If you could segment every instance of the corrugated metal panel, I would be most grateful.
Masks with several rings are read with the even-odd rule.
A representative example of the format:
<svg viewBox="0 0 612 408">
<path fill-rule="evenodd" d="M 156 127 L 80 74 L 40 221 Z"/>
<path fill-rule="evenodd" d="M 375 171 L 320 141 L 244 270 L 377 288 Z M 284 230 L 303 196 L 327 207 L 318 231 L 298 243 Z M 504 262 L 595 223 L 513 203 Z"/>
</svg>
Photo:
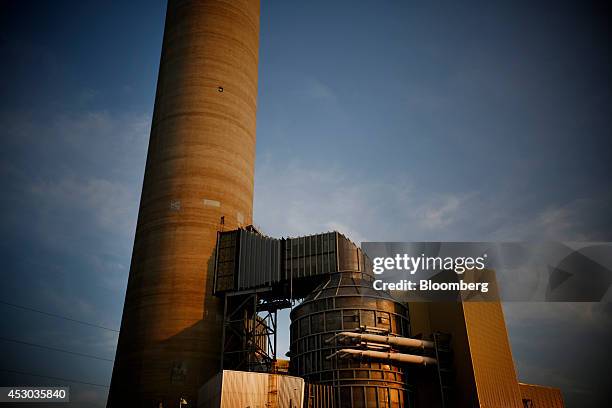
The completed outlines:
<svg viewBox="0 0 612 408">
<path fill-rule="evenodd" d="M 304 408 L 336 408 L 335 395 L 335 391 L 334 387 L 330 385 L 307 383 L 305 387 L 304 402 Z"/>
<path fill-rule="evenodd" d="M 523 408 L 522 401 L 501 305 L 499 302 L 437 302 L 423 303 L 415 302 L 409 304 L 413 334 L 420 333 L 427 335 L 437 331 L 452 334 L 451 345 L 453 352 L 453 369 L 456 373 L 455 378 L 453 398 L 453 407 L 468 408 L 479 406 L 490 408 Z M 417 394 L 417 399 L 424 394 L 422 389 Z"/>
<path fill-rule="evenodd" d="M 527 407 L 540 408 L 564 408 L 564 403 L 561 391 L 557 388 L 529 384 L 519 383 L 521 393 L 524 405 Z"/>
<path fill-rule="evenodd" d="M 341 234 L 338 234 L 338 241 L 337 245 L 338 249 L 338 255 L 339 271 L 361 271 L 360 259 L 361 255 L 361 250 L 354 245 L 351 241 Z"/>
<path fill-rule="evenodd" d="M 245 290 L 280 284 L 293 283 L 298 284 L 298 280 L 334 273 L 340 270 L 363 270 L 364 256 L 360 249 L 344 236 L 336 232 L 331 232 L 315 235 L 283 239 L 276 239 L 243 229 L 221 232 L 219 236 L 215 281 L 215 289 L 217 293 L 236 290 Z"/>
<path fill-rule="evenodd" d="M 500 302 L 464 302 L 462 305 L 473 368 L 473 373 L 475 380 L 479 403 L 483 406 L 505 408 L 523 408 L 521 396 L 501 306 Z"/>
<path fill-rule="evenodd" d="M 295 279 L 304 278 L 337 272 L 338 270 L 336 243 L 338 234 L 337 232 L 332 232 L 309 236 L 293 238 L 287 238 L 284 243 L 285 245 L 285 269 L 284 273 L 285 279 Z"/>
<path fill-rule="evenodd" d="M 268 402 L 268 375 L 263 373 L 259 373 L 232 371 L 225 370 L 223 374 L 221 401 L 221 408 L 226 408 L 245 407 L 249 406 L 254 407 L 265 407 Z"/>
<path fill-rule="evenodd" d="M 204 385 L 199 391 L 198 408 L 227 408 L 248 407 L 303 408 L 304 382 L 302 378 L 285 375 L 262 373 L 225 370 Z"/>
<path fill-rule="evenodd" d="M 280 253 L 281 241 L 244 230 L 239 230 L 239 244 L 238 248 L 239 256 L 238 268 L 237 289 L 241 290 L 269 285 L 276 283 L 280 281 Z"/>
<path fill-rule="evenodd" d="M 299 408 L 303 407 L 303 399 L 305 383 L 302 378 L 284 375 L 276 375 L 272 374 L 271 376 L 275 376 L 279 379 L 278 398 L 278 407 L 281 408 Z"/>
</svg>

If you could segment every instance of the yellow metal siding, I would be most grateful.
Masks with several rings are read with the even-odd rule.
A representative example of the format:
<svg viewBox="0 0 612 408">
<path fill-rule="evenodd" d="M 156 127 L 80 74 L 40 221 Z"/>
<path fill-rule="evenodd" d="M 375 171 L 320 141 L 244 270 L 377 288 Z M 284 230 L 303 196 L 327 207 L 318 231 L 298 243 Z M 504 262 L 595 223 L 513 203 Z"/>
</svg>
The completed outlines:
<svg viewBox="0 0 612 408">
<path fill-rule="evenodd" d="M 563 398 L 560 389 L 556 388 L 529 384 L 519 383 L 522 399 L 531 400 L 533 408 L 564 408 Z"/>
<path fill-rule="evenodd" d="M 420 333 L 426 336 L 437 331 L 452 334 L 451 347 L 453 351 L 454 391 L 453 406 L 461 408 L 471 408 L 475 406 L 486 408 L 523 408 L 521 396 L 500 302 L 453 302 L 409 303 L 412 335 Z M 423 389 L 421 394 L 426 393 Z"/>
<path fill-rule="evenodd" d="M 501 305 L 499 302 L 467 302 L 462 304 L 477 391 L 480 407 L 487 408 L 523 408 L 520 390 L 518 384 Z"/>
</svg>

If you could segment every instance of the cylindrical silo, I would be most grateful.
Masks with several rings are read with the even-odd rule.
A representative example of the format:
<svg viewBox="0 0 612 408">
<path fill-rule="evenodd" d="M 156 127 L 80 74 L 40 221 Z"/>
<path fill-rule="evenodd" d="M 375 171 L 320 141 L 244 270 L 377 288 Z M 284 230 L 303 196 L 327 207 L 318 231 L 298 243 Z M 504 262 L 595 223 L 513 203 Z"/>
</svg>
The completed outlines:
<svg viewBox="0 0 612 408">
<path fill-rule="evenodd" d="M 409 323 L 407 310 L 404 305 L 396 301 L 387 293 L 372 289 L 372 276 L 361 272 L 341 272 L 333 274 L 296 307 L 291 312 L 290 370 L 292 375 L 297 375 L 312 383 L 332 385 L 335 391 L 334 405 L 340 407 L 364 408 L 407 407 L 407 390 L 404 369 L 396 363 L 385 361 L 331 358 L 326 358 L 344 347 L 334 340 L 325 342 L 333 338 L 335 334 L 367 327 L 367 330 L 379 330 L 390 335 L 405 336 L 409 335 Z"/>
<path fill-rule="evenodd" d="M 196 405 L 197 388 L 219 370 L 222 322 L 222 307 L 218 299 L 212 296 L 213 262 L 217 231 L 222 228 L 229 229 L 252 223 L 254 175 L 260 0 L 170 0 L 168 6 L 148 153 L 136 232 L 120 334 L 108 402 L 109 407 L 140 406 L 178 406 L 179 397 L 186 398 L 190 406 Z"/>
</svg>

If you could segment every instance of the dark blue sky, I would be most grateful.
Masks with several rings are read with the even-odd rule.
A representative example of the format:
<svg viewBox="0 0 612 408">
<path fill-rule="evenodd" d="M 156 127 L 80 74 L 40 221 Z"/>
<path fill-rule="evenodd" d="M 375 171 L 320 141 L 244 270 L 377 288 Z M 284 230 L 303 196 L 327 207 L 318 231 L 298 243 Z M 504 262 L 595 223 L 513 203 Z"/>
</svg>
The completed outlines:
<svg viewBox="0 0 612 408">
<path fill-rule="evenodd" d="M 302 2 L 262 1 L 255 208 L 255 220 L 268 235 L 297 235 L 337 229 L 357 240 L 612 240 L 611 193 L 612 44 L 610 6 L 603 2 L 496 2 L 366 1 Z M 0 207 L 0 255 L 3 262 L 0 299 L 113 328 L 119 327 L 145 159 L 163 30 L 165 2 L 0 1 L 0 173 L 2 184 Z M 609 295 L 607 304 L 504 304 L 520 380 L 562 386 L 569 407 L 599 407 L 607 402 L 602 371 L 609 364 L 612 315 Z M 18 309 L 0 303 L 0 336 L 113 359 L 117 333 Z M 0 368 L 108 385 L 112 366 L 110 362 L 41 349 L 0 339 Z M 73 384 L 75 406 L 103 406 L 107 390 L 103 387 Z M 0 372 L 2 383 L 48 383 L 43 379 Z"/>
</svg>

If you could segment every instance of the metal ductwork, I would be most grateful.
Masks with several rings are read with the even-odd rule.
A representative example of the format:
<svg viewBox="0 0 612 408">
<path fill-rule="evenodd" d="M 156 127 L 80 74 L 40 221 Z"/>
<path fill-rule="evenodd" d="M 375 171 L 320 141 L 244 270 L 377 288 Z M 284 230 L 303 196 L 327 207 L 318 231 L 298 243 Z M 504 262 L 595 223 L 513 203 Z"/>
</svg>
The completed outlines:
<svg viewBox="0 0 612 408">
<path fill-rule="evenodd" d="M 340 332 L 325 342 L 329 343 L 338 337 L 341 340 L 347 338 L 356 339 L 361 341 L 387 344 L 399 347 L 422 348 L 434 348 L 434 342 L 423 340 L 404 337 L 393 336 L 385 335 L 387 336 L 366 333 L 346 332 Z"/>
<path fill-rule="evenodd" d="M 405 363 L 427 365 L 437 365 L 437 360 L 430 357 L 407 354 L 399 353 L 382 352 L 366 350 L 342 349 L 327 357 L 328 360 L 335 356 L 342 358 L 349 357 L 364 357 L 396 362 Z"/>
</svg>

